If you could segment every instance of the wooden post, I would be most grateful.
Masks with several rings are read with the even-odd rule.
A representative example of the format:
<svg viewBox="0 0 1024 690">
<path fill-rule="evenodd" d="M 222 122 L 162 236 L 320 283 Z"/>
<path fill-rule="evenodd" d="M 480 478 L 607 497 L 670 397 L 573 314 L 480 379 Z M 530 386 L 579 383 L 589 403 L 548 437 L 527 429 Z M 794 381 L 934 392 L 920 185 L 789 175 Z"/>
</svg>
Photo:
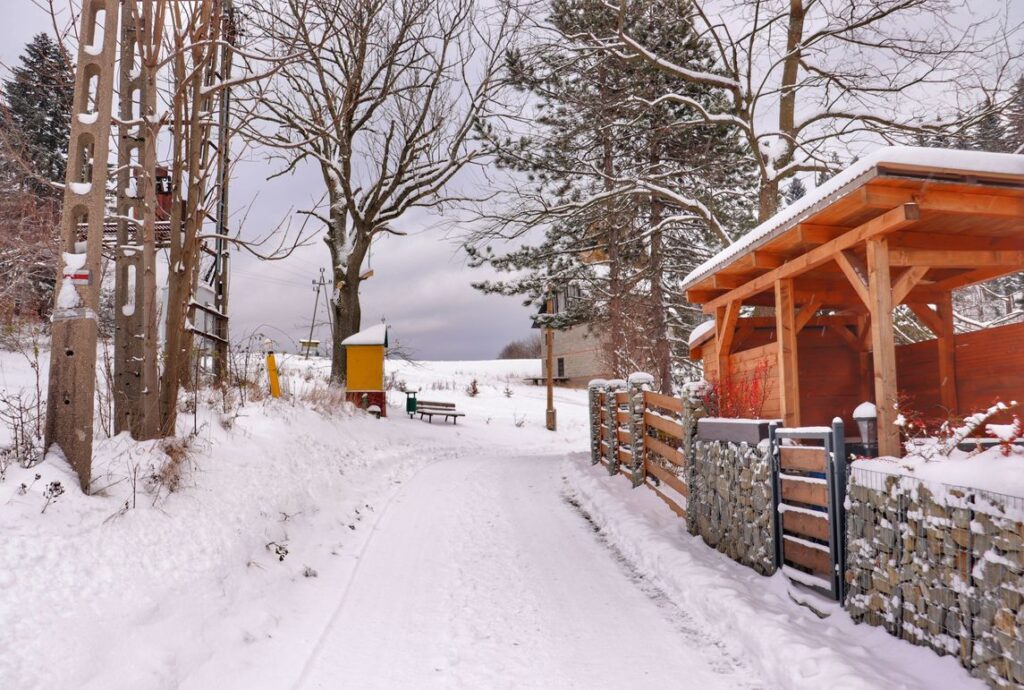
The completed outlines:
<svg viewBox="0 0 1024 690">
<path fill-rule="evenodd" d="M 775 281 L 775 297 L 776 327 L 778 342 L 778 361 L 780 404 L 784 427 L 800 427 L 800 412 L 797 335 L 795 293 L 794 282 L 792 277 Z"/>
<path fill-rule="evenodd" d="M 869 285 L 869 309 L 871 316 L 871 333 L 873 357 L 875 400 L 877 411 L 879 453 L 883 456 L 901 456 L 899 429 L 896 425 L 897 386 L 894 333 L 892 318 L 892 291 L 888 239 L 870 239 L 866 241 Z"/>
<path fill-rule="evenodd" d="M 119 0 L 87 0 L 83 4 L 69 147 L 69 156 L 60 231 L 61 260 L 56 278 L 56 291 L 52 322 L 52 341 L 44 447 L 48 450 L 57 445 L 78 475 L 83 491 L 88 491 L 91 481 L 91 467 L 101 258 L 105 220 L 105 204 L 117 39 Z M 79 244 L 79 233 L 84 228 L 86 241 Z"/>
<path fill-rule="evenodd" d="M 951 416 L 958 412 L 958 402 L 954 324 L 953 315 L 952 295 L 947 291 L 936 304 L 939 321 L 940 331 L 937 335 L 941 399 L 943 406 Z"/>
<path fill-rule="evenodd" d="M 554 358 L 553 354 L 554 334 L 554 328 L 548 327 L 545 331 L 546 359 L 546 378 L 547 396 L 546 419 L 546 428 L 551 431 L 556 431 L 557 427 L 557 416 L 554 404 L 553 394 L 554 380 Z M 549 296 L 547 302 L 547 315 L 552 316 L 554 312 L 554 300 L 553 296 Z M 610 420 L 609 425 L 614 424 Z"/>
</svg>

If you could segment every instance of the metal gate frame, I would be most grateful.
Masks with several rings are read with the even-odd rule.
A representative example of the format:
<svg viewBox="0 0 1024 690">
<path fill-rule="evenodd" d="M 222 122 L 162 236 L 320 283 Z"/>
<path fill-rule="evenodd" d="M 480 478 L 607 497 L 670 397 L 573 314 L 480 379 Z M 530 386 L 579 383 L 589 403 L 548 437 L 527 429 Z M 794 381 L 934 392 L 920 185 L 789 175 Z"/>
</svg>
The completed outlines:
<svg viewBox="0 0 1024 690">
<path fill-rule="evenodd" d="M 814 441 L 820 441 L 826 453 L 826 478 L 828 490 L 828 515 L 830 534 L 831 589 L 813 588 L 840 602 L 845 601 L 846 591 L 845 573 L 846 565 L 846 517 L 845 504 L 848 473 L 843 422 L 837 418 L 830 427 L 784 428 L 777 422 L 773 422 L 769 428 L 773 506 L 773 525 L 776 569 L 782 569 L 784 562 L 783 553 L 784 543 L 783 526 L 779 508 L 782 501 L 780 445 L 783 439 Z"/>
</svg>

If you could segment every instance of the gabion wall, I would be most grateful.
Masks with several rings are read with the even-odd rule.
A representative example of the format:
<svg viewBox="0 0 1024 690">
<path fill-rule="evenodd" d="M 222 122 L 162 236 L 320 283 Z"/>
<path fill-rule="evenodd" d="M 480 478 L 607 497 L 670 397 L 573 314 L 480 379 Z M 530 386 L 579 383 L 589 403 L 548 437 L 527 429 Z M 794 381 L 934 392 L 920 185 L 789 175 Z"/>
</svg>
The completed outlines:
<svg viewBox="0 0 1024 690">
<path fill-rule="evenodd" d="M 913 478 L 854 469 L 850 477 L 847 514 L 848 556 L 846 577 L 850 587 L 846 605 L 853 619 L 882 627 L 894 635 L 918 645 L 927 646 L 942 655 L 954 655 L 972 674 L 999 688 L 1024 685 L 1024 522 L 1024 500 L 947 485 L 925 484 Z"/>
<path fill-rule="evenodd" d="M 707 543 L 732 559 L 750 567 L 759 573 L 769 575 L 775 572 L 773 530 L 771 515 L 772 505 L 771 467 L 767 447 L 752 447 L 745 443 L 740 444 L 695 440 L 690 458 L 692 467 L 687 518 L 689 532 L 700 536 Z"/>
</svg>

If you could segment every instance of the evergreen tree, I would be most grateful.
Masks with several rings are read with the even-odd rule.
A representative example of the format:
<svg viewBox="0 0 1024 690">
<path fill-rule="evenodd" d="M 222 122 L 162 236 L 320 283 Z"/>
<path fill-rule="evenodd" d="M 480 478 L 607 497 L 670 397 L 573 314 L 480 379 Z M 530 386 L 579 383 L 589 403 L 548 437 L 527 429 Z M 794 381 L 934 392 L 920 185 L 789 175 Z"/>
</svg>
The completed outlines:
<svg viewBox="0 0 1024 690">
<path fill-rule="evenodd" d="M 1008 149 L 1006 130 L 1003 124 L 1001 113 L 990 110 L 976 122 L 970 130 L 967 137 L 967 147 L 974 150 L 990 152 L 1002 152 Z"/>
<path fill-rule="evenodd" d="M 532 304 L 542 304 L 549 288 L 579 287 L 584 298 L 573 301 L 570 310 L 544 320 L 560 329 L 584 321 L 594 324 L 615 344 L 607 356 L 609 368 L 620 374 L 642 369 L 658 374 L 664 390 L 671 385 L 672 363 L 684 363 L 683 335 L 699 317 L 677 286 L 685 275 L 708 256 L 720 241 L 720 231 L 693 209 L 705 207 L 737 236 L 752 225 L 755 174 L 733 130 L 697 122 L 683 107 L 653 100 L 679 85 L 662 72 L 642 62 L 627 62 L 603 50 L 591 37 L 615 34 L 617 15 L 599 0 L 553 0 L 548 21 L 555 39 L 527 47 L 510 58 L 512 72 L 537 109 L 526 136 L 510 136 L 498 163 L 525 175 L 532 189 L 517 196 L 513 215 L 528 229 L 542 230 L 543 238 L 502 256 L 470 248 L 476 261 L 518 275 L 517 279 L 479 283 L 483 291 L 525 295 Z M 634 0 L 625 15 L 629 30 L 677 61 L 713 68 L 709 50 L 689 25 L 689 0 Z M 721 96 L 706 87 L 688 85 L 684 94 L 714 108 Z"/>
<path fill-rule="evenodd" d="M 29 179 L 28 185 L 37 192 L 53 194 L 53 190 L 45 182 L 52 181 L 63 182 L 67 163 L 74 81 L 73 71 L 59 45 L 46 34 L 37 34 L 19 58 L 20 64 L 12 69 L 12 78 L 3 82 L 3 116 L 0 121 L 7 149 L 8 164 L 22 169 L 9 171 L 14 178 Z"/>
<path fill-rule="evenodd" d="M 786 186 L 784 197 L 787 205 L 791 205 L 806 194 L 806 187 L 799 177 L 793 177 L 787 188 Z"/>
<path fill-rule="evenodd" d="M 1010 100 L 1005 111 L 1006 126 L 1005 131 L 1006 151 L 1015 152 L 1024 145 L 1024 77 L 1020 77 L 1016 82 L 1011 92 Z"/>
</svg>

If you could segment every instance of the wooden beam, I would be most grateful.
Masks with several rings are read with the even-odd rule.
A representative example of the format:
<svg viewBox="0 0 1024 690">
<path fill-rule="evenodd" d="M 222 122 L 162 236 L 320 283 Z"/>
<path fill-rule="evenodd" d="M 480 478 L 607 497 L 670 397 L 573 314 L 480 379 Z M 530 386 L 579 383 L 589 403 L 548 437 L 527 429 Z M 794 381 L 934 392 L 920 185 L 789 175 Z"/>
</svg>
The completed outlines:
<svg viewBox="0 0 1024 690">
<path fill-rule="evenodd" d="M 919 232 L 905 231 L 890 235 L 890 248 L 905 248 L 954 251 L 995 250 L 1019 250 L 1024 251 L 1024 238 L 1018 237 L 999 237 L 968 235 L 953 235 L 934 232 Z"/>
<path fill-rule="evenodd" d="M 965 271 L 955 276 L 937 281 L 928 288 L 933 292 L 931 302 L 937 301 L 940 296 L 946 292 L 997 278 L 1016 272 L 1016 268 L 1002 267 L 994 268 L 990 267 Z M 915 301 L 925 301 L 920 298 Z M 918 296 L 917 292 L 913 293 Z"/>
<path fill-rule="evenodd" d="M 894 332 L 892 314 L 893 308 L 888 243 L 885 238 L 872 238 L 867 241 L 868 274 L 869 280 L 869 309 L 871 313 L 871 332 L 874 363 L 874 384 L 877 415 L 879 451 L 882 456 L 901 456 L 899 429 L 896 424 L 897 387 Z"/>
<path fill-rule="evenodd" d="M 711 284 L 714 289 L 729 290 L 733 289 L 742 285 L 749 280 L 749 277 L 733 274 L 714 274 L 711 279 Z"/>
<path fill-rule="evenodd" d="M 936 337 L 940 337 L 943 329 L 940 317 L 931 307 L 926 304 L 920 303 L 908 303 L 907 306 L 918 318 Z"/>
<path fill-rule="evenodd" d="M 922 211 L 959 215 L 1006 217 L 1024 217 L 1024 199 L 1015 196 L 935 190 L 929 190 L 923 193 L 913 189 L 885 187 L 865 187 L 860 191 L 862 204 L 875 208 L 891 208 L 902 203 L 916 203 Z"/>
<path fill-rule="evenodd" d="M 958 413 L 958 399 L 956 365 L 955 336 L 952 299 L 951 293 L 947 293 L 944 299 L 936 304 L 940 330 L 938 333 L 938 349 L 940 388 L 942 405 L 951 416 Z"/>
<path fill-rule="evenodd" d="M 793 279 L 787 278 L 776 281 L 775 290 L 779 371 L 778 379 L 781 414 L 785 427 L 800 427 L 800 413 L 797 336 L 796 313 Z"/>
<path fill-rule="evenodd" d="M 763 269 L 773 269 L 785 264 L 785 258 L 779 255 L 762 251 L 754 251 L 746 256 L 745 258 L 750 268 Z"/>
<path fill-rule="evenodd" d="M 854 351 L 859 352 L 865 351 L 862 341 L 850 331 L 848 327 L 844 325 L 833 325 L 829 328 L 842 338 Z"/>
<path fill-rule="evenodd" d="M 777 281 L 792 277 L 833 260 L 835 254 L 871 238 L 901 229 L 918 220 L 920 216 L 919 208 L 913 204 L 905 204 L 880 215 L 836 238 L 789 261 L 781 267 L 772 270 L 725 294 L 704 304 L 705 313 L 713 313 L 715 309 L 730 302 L 741 300 L 767 289 Z"/>
<path fill-rule="evenodd" d="M 863 314 L 858 321 L 856 334 L 860 345 L 860 352 L 858 358 L 858 363 L 860 375 L 859 382 L 860 401 L 870 401 L 874 399 L 873 392 L 872 357 L 870 350 L 870 314 Z"/>
<path fill-rule="evenodd" d="M 723 395 L 728 388 L 725 384 L 731 377 L 731 368 L 730 355 L 736 332 L 736 326 L 741 303 L 735 302 L 717 309 L 715 322 L 716 326 L 715 351 L 718 367 L 718 379 L 721 385 L 720 390 Z"/>
<path fill-rule="evenodd" d="M 955 251 L 942 249 L 926 249 L 895 247 L 890 250 L 890 266 L 901 266 L 947 268 L 975 268 L 987 266 L 1014 266 L 1024 269 L 1024 251 L 983 249 Z"/>
<path fill-rule="evenodd" d="M 686 297 L 688 301 L 694 304 L 704 304 L 726 293 L 722 290 L 704 289 L 690 289 L 686 291 Z"/>
<path fill-rule="evenodd" d="M 821 298 L 813 297 L 802 306 L 800 312 L 796 315 L 795 324 L 797 332 L 802 331 L 809 322 L 815 315 L 822 305 Z"/>
<path fill-rule="evenodd" d="M 866 306 L 868 303 L 867 275 L 866 266 L 860 261 L 858 257 L 848 250 L 835 253 L 835 259 L 837 264 L 845 275 L 857 294 Z"/>
<path fill-rule="evenodd" d="M 930 269 L 928 266 L 911 266 L 898 276 L 893 283 L 893 304 L 897 305 L 901 304 L 924 277 Z"/>
<path fill-rule="evenodd" d="M 799 223 L 794 234 L 797 243 L 804 244 L 822 245 L 848 232 L 851 228 L 843 226 L 834 226 L 804 223 Z"/>
</svg>

